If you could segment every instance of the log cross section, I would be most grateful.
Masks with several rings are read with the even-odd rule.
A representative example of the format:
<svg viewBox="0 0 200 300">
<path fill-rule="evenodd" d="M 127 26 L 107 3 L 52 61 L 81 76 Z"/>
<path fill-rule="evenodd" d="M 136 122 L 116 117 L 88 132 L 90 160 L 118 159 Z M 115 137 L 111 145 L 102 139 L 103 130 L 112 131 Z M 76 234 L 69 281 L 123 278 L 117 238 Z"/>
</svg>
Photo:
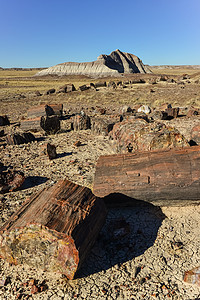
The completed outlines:
<svg viewBox="0 0 200 300">
<path fill-rule="evenodd" d="M 101 228 L 105 221 L 106 215 L 106 209 L 103 200 L 94 196 L 90 189 L 75 184 L 67 180 L 61 180 L 49 188 L 45 188 L 22 205 L 22 207 L 15 213 L 11 217 L 1 228 L 0 245 L 0 256 L 11 263 L 18 264 L 26 263 L 34 267 L 38 267 L 46 270 L 60 272 L 66 275 L 69 279 L 73 278 L 75 273 L 85 259 L 94 243 Z"/>
</svg>

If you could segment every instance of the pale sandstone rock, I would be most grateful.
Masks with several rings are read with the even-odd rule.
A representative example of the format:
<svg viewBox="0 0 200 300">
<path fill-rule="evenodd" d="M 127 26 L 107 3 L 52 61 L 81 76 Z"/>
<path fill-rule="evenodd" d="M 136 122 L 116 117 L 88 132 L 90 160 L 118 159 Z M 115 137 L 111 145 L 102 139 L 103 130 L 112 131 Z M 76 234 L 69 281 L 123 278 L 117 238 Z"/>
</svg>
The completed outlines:
<svg viewBox="0 0 200 300">
<path fill-rule="evenodd" d="M 118 76 L 122 73 L 123 74 L 136 73 L 151 73 L 150 69 L 142 63 L 142 62 L 138 57 L 134 55 L 129 53 L 122 52 L 119 50 L 117 50 L 108 55 L 103 54 L 98 57 L 96 61 L 80 63 L 76 62 L 68 62 L 56 65 L 44 70 L 39 72 L 34 76 L 53 75 L 60 75 L 58 76 L 67 75 L 87 75 L 96 77 L 101 76 Z"/>
</svg>

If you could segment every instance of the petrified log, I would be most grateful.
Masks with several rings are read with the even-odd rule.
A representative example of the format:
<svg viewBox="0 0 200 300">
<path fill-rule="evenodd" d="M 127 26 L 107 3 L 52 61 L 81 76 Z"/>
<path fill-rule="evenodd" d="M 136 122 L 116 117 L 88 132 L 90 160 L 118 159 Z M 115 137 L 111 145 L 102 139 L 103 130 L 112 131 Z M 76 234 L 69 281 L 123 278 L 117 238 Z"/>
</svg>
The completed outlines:
<svg viewBox="0 0 200 300">
<path fill-rule="evenodd" d="M 58 93 L 66 93 L 71 92 L 76 90 L 74 85 L 72 84 L 67 84 L 65 85 L 60 87 L 58 91 Z"/>
<path fill-rule="evenodd" d="M 168 119 L 177 118 L 179 113 L 179 108 L 170 108 L 170 107 L 166 109 L 165 112 L 166 112 L 168 117 L 167 116 Z"/>
<path fill-rule="evenodd" d="M 95 83 L 95 88 L 104 87 L 106 87 L 106 82 L 99 82 Z"/>
<path fill-rule="evenodd" d="M 138 200 L 143 200 L 156 205 L 168 206 L 169 205 L 186 205 L 196 203 L 200 203 L 200 146 L 194 146 L 181 149 L 167 149 L 144 152 L 140 152 L 132 154 L 101 156 L 97 162 L 94 182 L 93 193 L 99 197 L 104 197 L 112 193 L 120 193 Z"/>
<path fill-rule="evenodd" d="M 23 144 L 31 142 L 35 140 L 35 136 L 31 133 L 29 132 L 26 132 L 19 134 L 20 133 L 10 134 L 6 136 L 6 140 L 9 145 L 16 145 Z"/>
<path fill-rule="evenodd" d="M 40 105 L 31 107 L 27 112 L 27 115 L 28 119 L 33 119 L 38 117 L 47 116 L 56 115 L 61 117 L 63 112 L 63 105 L 61 104 L 49 104 L 45 105 Z"/>
<path fill-rule="evenodd" d="M 37 132 L 41 131 L 41 125 L 40 127 L 41 121 L 41 117 L 36 117 L 38 118 L 34 118 L 23 120 L 20 122 L 20 129 L 24 131 L 28 131 Z"/>
<path fill-rule="evenodd" d="M 175 128 L 167 126 L 161 123 L 148 123 L 142 119 L 135 119 L 135 117 L 129 117 L 128 119 L 114 125 L 113 130 L 109 134 L 110 137 L 115 150 L 120 153 L 125 153 L 139 151 L 151 150 L 164 148 L 179 147 L 184 147 L 189 145 L 187 141 L 183 135 Z"/>
<path fill-rule="evenodd" d="M 63 111 L 63 104 L 49 104 L 45 106 L 46 115 L 49 116 L 55 115 L 61 117 L 62 117 Z"/>
<path fill-rule="evenodd" d="M 79 86 L 79 90 L 82 91 L 88 90 L 90 87 L 86 85 L 81 85 L 83 86 Z"/>
<path fill-rule="evenodd" d="M 95 117 L 91 118 L 91 132 L 94 134 L 98 135 L 102 135 L 107 136 L 110 131 L 112 130 L 115 123 L 120 122 L 121 115 L 110 115 L 108 116 L 103 116 Z"/>
<path fill-rule="evenodd" d="M 192 128 L 191 133 L 191 140 L 195 142 L 196 144 L 200 145 L 200 123 L 196 125 Z"/>
<path fill-rule="evenodd" d="M 60 121 L 58 117 L 56 116 L 46 116 L 48 117 L 43 116 L 42 118 L 41 116 L 41 120 L 40 125 L 43 130 L 48 134 L 54 134 L 58 131 L 60 130 Z"/>
<path fill-rule="evenodd" d="M 23 183 L 25 179 L 23 172 L 19 171 L 11 170 L 6 168 L 1 165 L 0 174 L 0 193 L 12 192 L 13 191 L 19 188 Z"/>
<path fill-rule="evenodd" d="M 106 209 L 103 200 L 95 197 L 90 189 L 75 184 L 66 180 L 61 180 L 53 186 L 44 189 L 26 202 L 22 206 L 1 228 L 0 245 L 0 255 L 10 263 L 19 264 L 27 263 L 28 265 L 65 274 L 69 279 L 73 279 L 75 273 L 85 259 L 94 243 L 105 220 L 106 216 Z"/>
<path fill-rule="evenodd" d="M 77 131 L 82 130 L 86 130 L 91 128 L 91 121 L 89 116 L 84 113 L 76 115 L 72 118 L 72 122 L 71 126 L 73 130 Z"/>
<path fill-rule="evenodd" d="M 7 116 L 5 114 L 4 116 L 0 116 L 0 126 L 10 125 L 10 122 Z"/>
</svg>

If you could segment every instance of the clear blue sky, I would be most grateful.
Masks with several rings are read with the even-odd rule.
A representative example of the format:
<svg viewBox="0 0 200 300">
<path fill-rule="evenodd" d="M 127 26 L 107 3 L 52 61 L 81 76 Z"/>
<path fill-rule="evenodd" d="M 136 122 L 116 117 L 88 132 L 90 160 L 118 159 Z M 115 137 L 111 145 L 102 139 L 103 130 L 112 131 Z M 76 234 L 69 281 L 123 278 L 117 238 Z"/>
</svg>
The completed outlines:
<svg viewBox="0 0 200 300">
<path fill-rule="evenodd" d="M 155 65 L 166 64 L 200 64 L 200 0 L 114 0 L 104 0 L 98 1 L 90 0 L 0 0 L 0 67 L 48 67 L 60 63 L 70 61 L 93 61 L 101 54 L 109 54 L 114 50 L 118 49 L 122 51 L 132 53 L 140 57 L 145 64 Z"/>
</svg>

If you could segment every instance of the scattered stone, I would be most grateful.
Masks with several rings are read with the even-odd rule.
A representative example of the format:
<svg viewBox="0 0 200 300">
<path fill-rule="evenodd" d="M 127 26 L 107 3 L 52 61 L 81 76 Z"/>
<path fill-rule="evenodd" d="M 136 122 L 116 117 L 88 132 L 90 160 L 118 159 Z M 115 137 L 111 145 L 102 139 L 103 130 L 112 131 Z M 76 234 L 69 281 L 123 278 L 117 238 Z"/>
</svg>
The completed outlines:
<svg viewBox="0 0 200 300">
<path fill-rule="evenodd" d="M 74 146 L 79 147 L 81 146 L 81 142 L 80 141 L 76 141 L 74 144 Z"/>
<path fill-rule="evenodd" d="M 11 192 L 19 188 L 23 183 L 25 179 L 24 174 L 23 172 L 19 171 L 17 171 L 4 169 L 0 171 L 0 193 L 4 193 Z"/>
<path fill-rule="evenodd" d="M 184 277 L 184 281 L 191 284 L 195 284 L 199 286 L 200 286 L 200 267 L 197 267 L 193 269 L 185 272 Z"/>
<path fill-rule="evenodd" d="M 50 160 L 55 159 L 57 156 L 56 150 L 56 146 L 49 143 L 47 145 L 47 154 Z"/>
<path fill-rule="evenodd" d="M 138 112 L 145 112 L 143 113 L 147 114 L 151 113 L 151 108 L 147 105 L 142 105 L 139 109 L 138 107 Z"/>
<path fill-rule="evenodd" d="M 4 130 L 0 130 L 0 137 L 3 137 L 4 135 Z"/>
<path fill-rule="evenodd" d="M 45 94 L 47 95 L 55 93 L 57 91 L 53 88 L 50 88 L 52 89 L 47 90 Z"/>
</svg>

